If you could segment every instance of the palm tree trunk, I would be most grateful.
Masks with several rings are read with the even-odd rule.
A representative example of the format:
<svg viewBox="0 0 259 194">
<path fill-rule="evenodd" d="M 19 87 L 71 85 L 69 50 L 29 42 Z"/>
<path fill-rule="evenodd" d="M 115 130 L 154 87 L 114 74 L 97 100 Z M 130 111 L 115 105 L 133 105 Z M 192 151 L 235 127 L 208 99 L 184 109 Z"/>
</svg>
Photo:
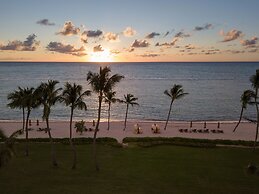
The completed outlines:
<svg viewBox="0 0 259 194">
<path fill-rule="evenodd" d="M 95 130 L 94 132 L 93 143 L 93 152 L 95 165 L 96 171 L 99 171 L 100 170 L 99 165 L 97 160 L 96 145 L 96 139 L 99 126 L 100 119 L 101 115 L 101 109 L 102 97 L 102 93 L 100 93 L 99 98 L 98 116 L 98 117 Z"/>
<path fill-rule="evenodd" d="M 244 107 L 242 105 L 242 107 L 239 120 L 233 131 L 234 133 L 235 131 L 239 125 L 241 121 L 243 113 Z"/>
<path fill-rule="evenodd" d="M 52 137 L 49 126 L 49 121 L 47 116 L 46 121 L 47 129 L 51 145 L 51 151 L 52 163 L 54 167 L 57 167 L 58 166 L 56 158 L 56 154 L 54 149 L 54 145 Z"/>
<path fill-rule="evenodd" d="M 167 126 L 169 120 L 172 107 L 173 101 L 172 99 L 170 106 L 170 108 L 168 114 L 167 120 L 165 125 L 164 130 L 166 130 Z"/>
<path fill-rule="evenodd" d="M 77 157 L 75 146 L 73 145 L 72 136 L 72 123 L 73 113 L 74 109 L 72 104 L 71 109 L 70 124 L 70 140 L 69 138 L 71 148 L 73 152 L 73 162 L 72 169 L 76 169 Z"/>
<path fill-rule="evenodd" d="M 23 106 L 22 110 L 23 118 L 23 129 L 22 127 L 23 131 L 25 127 L 25 110 Z"/>
<path fill-rule="evenodd" d="M 128 110 L 129 105 L 127 104 L 126 112 L 124 124 L 124 129 L 123 129 L 125 132 L 127 120 Z"/>
<path fill-rule="evenodd" d="M 30 113 L 30 109 L 27 110 L 26 126 L 25 130 L 26 134 L 26 140 L 25 155 L 28 156 L 29 156 L 28 143 L 28 124 Z"/>
<path fill-rule="evenodd" d="M 257 119 L 256 134 L 254 144 L 254 149 L 255 151 L 258 136 L 259 122 L 259 110 L 257 102 L 258 92 L 258 88 L 256 88 L 255 104 L 256 106 L 257 115 Z"/>
<path fill-rule="evenodd" d="M 107 130 L 111 129 L 110 128 L 110 115 L 111 103 L 109 101 L 108 114 L 108 126 Z"/>
</svg>

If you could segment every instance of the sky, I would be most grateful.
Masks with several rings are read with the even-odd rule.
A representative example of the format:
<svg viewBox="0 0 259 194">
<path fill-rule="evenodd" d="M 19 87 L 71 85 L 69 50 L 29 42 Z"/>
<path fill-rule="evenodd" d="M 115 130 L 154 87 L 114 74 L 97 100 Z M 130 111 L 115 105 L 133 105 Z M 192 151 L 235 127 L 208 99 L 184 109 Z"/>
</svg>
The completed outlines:
<svg viewBox="0 0 259 194">
<path fill-rule="evenodd" d="M 0 61 L 24 61 L 105 62 L 171 61 L 259 61 L 259 21 L 258 0 L 219 0 L 215 1 L 207 0 L 161 0 L 157 1 L 143 0 L 73 0 L 0 0 Z"/>
</svg>

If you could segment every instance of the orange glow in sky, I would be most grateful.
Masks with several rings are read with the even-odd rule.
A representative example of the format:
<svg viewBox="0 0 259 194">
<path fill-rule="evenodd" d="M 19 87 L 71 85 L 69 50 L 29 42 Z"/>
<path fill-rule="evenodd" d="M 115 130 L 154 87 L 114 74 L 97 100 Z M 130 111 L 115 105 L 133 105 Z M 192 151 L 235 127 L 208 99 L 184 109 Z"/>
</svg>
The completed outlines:
<svg viewBox="0 0 259 194">
<path fill-rule="evenodd" d="M 109 49 L 104 49 L 104 51 L 100 52 L 93 52 L 89 53 L 89 58 L 90 62 L 111 62 L 115 61 L 113 59 L 113 57 L 110 53 Z"/>
</svg>

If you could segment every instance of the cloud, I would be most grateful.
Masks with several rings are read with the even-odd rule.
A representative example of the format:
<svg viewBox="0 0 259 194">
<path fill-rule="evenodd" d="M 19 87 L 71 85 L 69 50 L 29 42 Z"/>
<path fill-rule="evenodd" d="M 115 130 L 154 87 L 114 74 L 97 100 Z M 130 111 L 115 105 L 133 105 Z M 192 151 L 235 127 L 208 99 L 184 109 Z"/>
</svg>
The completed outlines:
<svg viewBox="0 0 259 194">
<path fill-rule="evenodd" d="M 100 30 L 87 30 L 89 31 L 85 31 L 81 34 L 84 35 L 89 38 L 95 38 L 100 36 L 104 33 Z"/>
<path fill-rule="evenodd" d="M 88 55 L 83 51 L 85 51 L 84 47 L 79 47 L 81 48 L 77 49 L 73 46 L 69 44 L 67 45 L 63 44 L 59 42 L 50 42 L 46 48 L 49 51 L 56 52 L 60 53 L 73 55 L 76 56 L 83 56 Z"/>
<path fill-rule="evenodd" d="M 226 33 L 225 34 L 223 30 L 220 31 L 220 36 L 221 34 L 224 38 L 225 39 L 220 42 L 227 42 L 235 40 L 241 37 L 242 35 L 243 37 L 243 35 L 242 31 L 240 31 L 233 29 L 234 30 L 230 30 L 230 31 Z"/>
<path fill-rule="evenodd" d="M 52 22 L 51 22 L 47 19 L 43 19 L 38 21 L 35 23 L 42 25 L 49 26 L 53 26 L 56 24 Z"/>
<path fill-rule="evenodd" d="M 131 37 L 135 35 L 136 33 L 136 32 L 133 28 L 129 27 L 127 27 L 123 32 L 124 36 L 129 37 Z"/>
<path fill-rule="evenodd" d="M 155 46 L 168 47 L 174 46 L 175 45 L 171 42 L 159 43 L 159 42 L 155 44 Z"/>
<path fill-rule="evenodd" d="M 94 47 L 93 50 L 95 52 L 100 52 L 104 51 L 101 45 L 98 45 Z"/>
<path fill-rule="evenodd" d="M 187 34 L 183 32 L 179 32 L 177 33 L 176 33 L 174 37 L 177 38 L 185 38 L 190 37 L 190 34 Z"/>
<path fill-rule="evenodd" d="M 131 46 L 132 47 L 137 48 L 144 47 L 148 47 L 150 44 L 145 40 L 135 40 Z"/>
<path fill-rule="evenodd" d="M 170 33 L 168 30 L 164 35 L 164 37 L 168 36 Z"/>
<path fill-rule="evenodd" d="M 160 54 L 154 53 L 144 53 L 146 54 L 139 55 L 137 56 L 146 57 L 153 57 L 151 58 L 156 57 L 160 56 Z"/>
<path fill-rule="evenodd" d="M 243 50 L 225 50 L 225 52 L 233 54 L 241 54 L 246 52 Z"/>
<path fill-rule="evenodd" d="M 160 43 L 156 43 L 155 46 L 158 46 L 170 48 L 173 46 L 175 46 L 176 42 L 180 39 L 178 37 L 174 37 L 172 41 L 170 42 Z"/>
<path fill-rule="evenodd" d="M 110 50 L 111 55 L 112 54 L 116 54 L 115 55 L 122 53 L 118 50 Z"/>
<path fill-rule="evenodd" d="M 175 46 L 176 42 L 177 42 L 181 39 L 190 37 L 190 34 L 188 34 L 183 32 L 180 32 L 176 33 L 171 42 L 160 43 L 156 43 L 155 47 L 156 46 L 161 46 L 169 48 L 173 46 Z"/>
<path fill-rule="evenodd" d="M 150 39 L 154 38 L 156 36 L 160 36 L 160 33 L 153 32 L 149 34 L 144 38 Z"/>
<path fill-rule="evenodd" d="M 66 36 L 77 35 L 80 33 L 80 29 L 74 26 L 72 22 L 70 21 L 66 21 L 64 25 L 60 32 L 56 33 L 58 34 Z"/>
<path fill-rule="evenodd" d="M 219 54 L 220 52 L 220 50 L 218 49 L 213 49 L 215 48 L 211 49 L 203 50 L 202 49 L 201 54 L 210 55 Z"/>
<path fill-rule="evenodd" d="M 249 48 L 256 47 L 256 46 L 258 39 L 257 37 L 254 37 L 249 40 L 240 40 L 241 45 L 246 47 Z"/>
<path fill-rule="evenodd" d="M 185 44 L 185 49 L 190 50 L 196 49 L 198 48 L 194 45 L 190 44 L 186 45 Z"/>
<path fill-rule="evenodd" d="M 252 49 L 247 52 L 251 53 L 254 53 L 258 51 L 258 48 L 254 48 L 256 49 Z"/>
<path fill-rule="evenodd" d="M 123 49 L 127 52 L 133 52 L 135 49 L 131 47 L 129 48 L 124 49 L 126 48 Z"/>
<path fill-rule="evenodd" d="M 87 37 L 81 36 L 81 41 L 85 44 L 89 43 L 88 42 L 88 41 Z"/>
<path fill-rule="evenodd" d="M 111 32 L 107 32 L 104 36 L 105 40 L 109 42 L 118 42 L 119 40 L 119 35 Z"/>
<path fill-rule="evenodd" d="M 207 30 L 211 29 L 213 26 L 212 24 L 206 24 L 202 26 L 196 26 L 194 29 L 194 31 L 198 31 Z"/>
<path fill-rule="evenodd" d="M 39 45 L 41 43 L 38 41 L 36 41 L 36 37 L 38 37 L 34 34 L 32 34 L 28 36 L 25 41 L 13 40 L 15 41 L 9 41 L 7 45 L 0 45 L 0 50 L 5 50 L 22 51 L 35 51 Z"/>
</svg>

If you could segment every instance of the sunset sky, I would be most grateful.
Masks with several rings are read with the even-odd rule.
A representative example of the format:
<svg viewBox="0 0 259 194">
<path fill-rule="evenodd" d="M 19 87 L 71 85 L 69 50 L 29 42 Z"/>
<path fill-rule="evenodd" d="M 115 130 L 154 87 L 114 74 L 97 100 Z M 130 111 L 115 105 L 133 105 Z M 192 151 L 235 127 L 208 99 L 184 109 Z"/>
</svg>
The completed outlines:
<svg viewBox="0 0 259 194">
<path fill-rule="evenodd" d="M 96 62 L 101 61 L 127 62 L 142 61 L 259 61 L 259 10 L 259 0 L 220 0 L 216 1 L 206 0 L 161 0 L 157 1 L 143 0 L 100 0 L 96 1 L 84 0 L 37 0 L 1 0 L 0 11 L 0 61 L 76 61 L 85 62 L 92 61 Z"/>
</svg>

